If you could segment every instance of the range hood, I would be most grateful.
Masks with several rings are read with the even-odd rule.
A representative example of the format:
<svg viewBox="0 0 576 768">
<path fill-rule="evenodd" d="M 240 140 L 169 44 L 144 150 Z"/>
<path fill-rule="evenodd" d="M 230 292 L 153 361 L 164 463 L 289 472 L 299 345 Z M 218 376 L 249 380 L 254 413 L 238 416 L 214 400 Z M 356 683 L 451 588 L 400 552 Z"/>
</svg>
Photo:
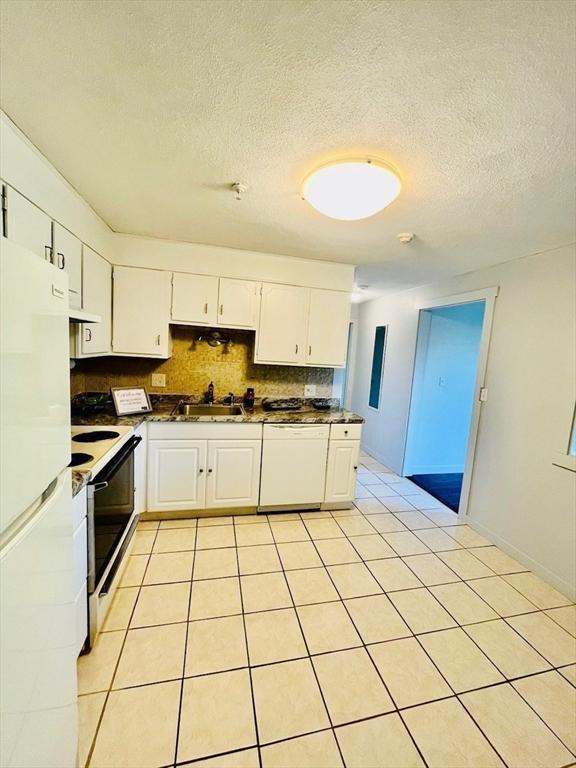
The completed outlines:
<svg viewBox="0 0 576 768">
<path fill-rule="evenodd" d="M 70 322 L 95 323 L 100 323 L 102 319 L 100 315 L 93 314 L 85 311 L 81 309 L 76 309 L 71 307 L 69 310 L 69 318 Z"/>
</svg>

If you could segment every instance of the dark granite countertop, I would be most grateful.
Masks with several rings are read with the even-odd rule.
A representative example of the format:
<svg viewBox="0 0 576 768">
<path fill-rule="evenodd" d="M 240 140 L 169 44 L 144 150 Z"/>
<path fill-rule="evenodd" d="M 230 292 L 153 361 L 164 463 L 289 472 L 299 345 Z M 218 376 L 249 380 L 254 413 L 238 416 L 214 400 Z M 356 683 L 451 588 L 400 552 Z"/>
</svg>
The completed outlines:
<svg viewBox="0 0 576 768">
<path fill-rule="evenodd" d="M 72 469 L 71 475 L 72 479 L 72 496 L 75 497 L 87 484 L 91 478 L 91 472 Z"/>
</svg>

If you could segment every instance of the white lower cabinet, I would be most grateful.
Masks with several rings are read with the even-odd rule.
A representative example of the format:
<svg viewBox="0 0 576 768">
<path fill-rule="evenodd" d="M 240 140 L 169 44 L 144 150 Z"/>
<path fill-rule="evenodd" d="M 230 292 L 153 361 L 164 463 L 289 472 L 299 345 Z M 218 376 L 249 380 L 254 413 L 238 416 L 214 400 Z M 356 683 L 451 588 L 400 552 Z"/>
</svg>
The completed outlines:
<svg viewBox="0 0 576 768">
<path fill-rule="evenodd" d="M 84 487 L 73 499 L 72 505 L 73 527 L 73 588 L 76 624 L 76 653 L 80 653 L 87 637 L 88 627 L 87 571 L 87 491 Z"/>
<path fill-rule="evenodd" d="M 334 504 L 354 501 L 356 478 L 360 446 L 360 440 L 342 440 L 330 440 L 329 445 L 326 479 L 326 487 L 324 500 L 326 504 Z"/>
<path fill-rule="evenodd" d="M 208 469 L 206 491 L 206 508 L 249 507 L 258 505 L 261 456 L 261 440 L 221 440 L 223 441 L 208 441 Z"/>
<path fill-rule="evenodd" d="M 148 448 L 148 498 L 147 505 L 148 511 L 171 511 L 204 509 L 205 498 L 206 474 L 207 440 L 150 440 Z"/>
</svg>

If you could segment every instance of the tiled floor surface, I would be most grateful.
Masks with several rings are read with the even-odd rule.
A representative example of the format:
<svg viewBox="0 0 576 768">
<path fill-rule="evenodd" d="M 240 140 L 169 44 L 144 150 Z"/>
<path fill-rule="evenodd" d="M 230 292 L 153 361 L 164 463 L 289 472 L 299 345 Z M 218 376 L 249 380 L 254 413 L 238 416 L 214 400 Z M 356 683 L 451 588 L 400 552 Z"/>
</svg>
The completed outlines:
<svg viewBox="0 0 576 768">
<path fill-rule="evenodd" d="M 394 475 L 369 457 L 363 455 L 355 508 L 346 512 L 290 514 L 140 524 L 134 551 L 104 629 L 91 654 L 79 660 L 81 737 L 80 764 L 96 768 L 154 768 L 192 763 L 207 768 L 398 768 L 422 766 L 433 768 L 552 767 L 576 764 L 576 606 L 493 545 L 411 483 Z"/>
</svg>

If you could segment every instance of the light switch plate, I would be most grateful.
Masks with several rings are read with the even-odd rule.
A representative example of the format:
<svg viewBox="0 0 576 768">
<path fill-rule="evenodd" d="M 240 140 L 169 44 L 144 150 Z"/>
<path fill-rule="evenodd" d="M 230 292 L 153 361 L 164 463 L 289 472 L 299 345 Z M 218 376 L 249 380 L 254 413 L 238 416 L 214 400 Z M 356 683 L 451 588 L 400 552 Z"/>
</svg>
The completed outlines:
<svg viewBox="0 0 576 768">
<path fill-rule="evenodd" d="M 304 388 L 304 397 L 312 397 L 316 396 L 316 385 L 311 384 L 307 384 Z"/>
<path fill-rule="evenodd" d="M 156 373 L 151 375 L 151 386 L 156 387 L 166 387 L 166 374 L 160 374 Z"/>
</svg>

